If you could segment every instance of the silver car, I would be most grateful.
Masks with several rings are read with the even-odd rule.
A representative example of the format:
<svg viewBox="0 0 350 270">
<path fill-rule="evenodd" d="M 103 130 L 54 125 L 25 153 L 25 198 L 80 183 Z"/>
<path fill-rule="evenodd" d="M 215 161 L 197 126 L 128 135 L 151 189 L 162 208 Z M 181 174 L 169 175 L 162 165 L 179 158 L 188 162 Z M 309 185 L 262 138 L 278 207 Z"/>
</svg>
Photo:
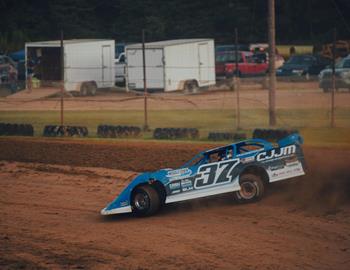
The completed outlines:
<svg viewBox="0 0 350 270">
<path fill-rule="evenodd" d="M 350 92 L 350 54 L 335 65 L 335 87 L 338 91 L 339 88 L 347 88 Z M 319 75 L 319 84 L 320 88 L 322 88 L 324 92 L 330 92 L 332 88 L 332 70 L 329 66 L 327 68 L 321 71 Z"/>
</svg>

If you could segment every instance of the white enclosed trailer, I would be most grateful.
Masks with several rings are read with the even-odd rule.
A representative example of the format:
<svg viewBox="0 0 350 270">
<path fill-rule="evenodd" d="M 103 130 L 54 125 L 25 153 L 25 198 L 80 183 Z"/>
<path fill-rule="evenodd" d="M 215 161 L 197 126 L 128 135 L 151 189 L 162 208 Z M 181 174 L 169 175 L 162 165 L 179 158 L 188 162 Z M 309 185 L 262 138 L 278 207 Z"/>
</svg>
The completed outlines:
<svg viewBox="0 0 350 270">
<path fill-rule="evenodd" d="M 83 96 L 88 94 L 95 95 L 97 88 L 114 87 L 114 64 L 115 44 L 114 40 L 86 39 L 77 39 L 73 40 L 63 40 L 64 62 L 64 87 L 66 91 L 79 91 Z M 61 79 L 61 55 L 60 40 L 55 41 L 31 42 L 25 44 L 26 70 L 26 76 L 28 76 L 28 68 L 33 70 L 34 74 L 40 81 L 42 86 L 58 86 L 58 83 Z"/>
<path fill-rule="evenodd" d="M 186 90 L 193 91 L 199 87 L 208 86 L 215 84 L 215 68 L 214 41 L 211 39 L 182 39 L 178 40 L 174 40 L 145 43 L 146 73 L 146 83 L 148 89 L 162 89 L 165 91 Z M 125 50 L 126 54 L 127 68 L 126 83 L 127 89 L 143 89 L 143 67 L 142 44 L 127 45 Z"/>
</svg>

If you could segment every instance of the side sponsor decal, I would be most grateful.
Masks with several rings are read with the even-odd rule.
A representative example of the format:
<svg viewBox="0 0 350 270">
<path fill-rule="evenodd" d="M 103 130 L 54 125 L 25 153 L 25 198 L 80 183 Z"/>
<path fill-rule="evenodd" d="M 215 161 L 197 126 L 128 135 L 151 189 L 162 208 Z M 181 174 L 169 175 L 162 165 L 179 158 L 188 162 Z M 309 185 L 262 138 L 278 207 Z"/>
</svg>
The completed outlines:
<svg viewBox="0 0 350 270">
<path fill-rule="evenodd" d="M 278 158 L 283 156 L 287 156 L 295 153 L 296 151 L 296 147 L 295 145 L 292 145 L 284 147 L 277 149 L 272 149 L 271 151 L 259 153 L 256 158 L 257 161 L 263 161 Z"/>
<path fill-rule="evenodd" d="M 189 176 L 193 173 L 192 172 L 189 168 L 182 168 L 180 169 L 168 171 L 166 177 L 171 179 L 170 180 L 172 181 L 188 177 Z"/>
<path fill-rule="evenodd" d="M 189 179 L 184 179 L 182 180 L 181 181 L 181 185 L 182 191 L 188 191 L 193 190 L 193 185 L 191 180 Z"/>
<path fill-rule="evenodd" d="M 232 159 L 234 160 L 222 161 L 217 163 L 213 163 L 200 166 L 197 174 L 194 179 L 194 189 L 200 189 L 209 187 L 222 184 L 233 181 L 234 177 L 232 174 L 233 169 L 239 164 L 239 159 Z"/>
</svg>

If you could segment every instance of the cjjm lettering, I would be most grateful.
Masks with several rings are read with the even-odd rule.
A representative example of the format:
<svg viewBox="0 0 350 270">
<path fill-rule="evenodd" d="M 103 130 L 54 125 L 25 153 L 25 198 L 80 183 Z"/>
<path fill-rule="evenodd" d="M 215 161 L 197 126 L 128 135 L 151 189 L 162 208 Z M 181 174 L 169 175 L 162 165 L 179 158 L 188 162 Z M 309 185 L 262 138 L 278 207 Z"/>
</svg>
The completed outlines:
<svg viewBox="0 0 350 270">
<path fill-rule="evenodd" d="M 262 161 L 283 156 L 293 154 L 296 152 L 296 147 L 295 145 L 291 145 L 286 147 L 271 150 L 269 156 L 267 152 L 263 152 L 257 155 L 257 161 Z"/>
</svg>

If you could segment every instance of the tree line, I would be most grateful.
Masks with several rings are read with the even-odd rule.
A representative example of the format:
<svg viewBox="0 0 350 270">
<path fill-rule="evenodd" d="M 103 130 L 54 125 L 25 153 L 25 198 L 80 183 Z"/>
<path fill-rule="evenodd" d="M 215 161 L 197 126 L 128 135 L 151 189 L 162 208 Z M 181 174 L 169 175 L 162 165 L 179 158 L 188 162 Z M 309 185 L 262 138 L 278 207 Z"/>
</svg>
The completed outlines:
<svg viewBox="0 0 350 270">
<path fill-rule="evenodd" d="M 183 38 L 196 38 L 205 37 L 214 38 L 217 43 L 225 44 L 233 42 L 233 35 L 235 26 L 239 29 L 239 38 L 241 43 L 262 42 L 267 42 L 267 0 L 153 0 L 7 0 L 0 0 L 0 51 L 12 51 L 23 48 L 25 41 L 33 41 L 59 39 L 61 28 L 64 32 L 65 38 L 103 38 L 114 39 L 118 42 L 140 42 L 142 28 L 146 29 L 147 41 Z M 331 41 L 332 35 L 332 28 L 337 27 L 339 39 L 350 39 L 350 0 L 276 0 L 276 39 L 278 44 L 320 44 Z"/>
</svg>

